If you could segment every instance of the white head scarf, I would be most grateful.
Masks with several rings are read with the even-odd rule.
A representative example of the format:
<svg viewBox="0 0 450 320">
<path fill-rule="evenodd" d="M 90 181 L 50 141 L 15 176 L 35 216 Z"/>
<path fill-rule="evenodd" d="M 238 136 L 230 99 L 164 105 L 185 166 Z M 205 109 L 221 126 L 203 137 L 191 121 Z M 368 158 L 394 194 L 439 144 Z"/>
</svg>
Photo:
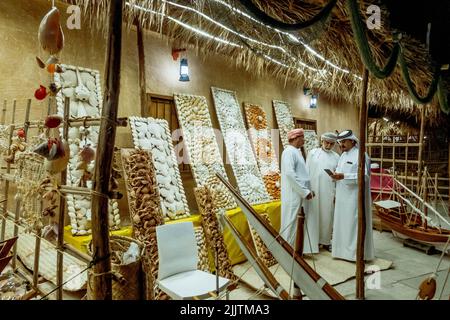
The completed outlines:
<svg viewBox="0 0 450 320">
<path fill-rule="evenodd" d="M 339 142 L 343 140 L 352 140 L 356 142 L 356 144 L 359 144 L 359 140 L 358 139 L 351 130 L 345 130 L 341 132 L 337 135 L 337 141 Z"/>
<path fill-rule="evenodd" d="M 332 143 L 336 142 L 337 138 L 337 135 L 335 133 L 329 132 L 327 132 L 321 135 L 321 140 L 324 140 L 330 142 L 334 142 Z"/>
</svg>

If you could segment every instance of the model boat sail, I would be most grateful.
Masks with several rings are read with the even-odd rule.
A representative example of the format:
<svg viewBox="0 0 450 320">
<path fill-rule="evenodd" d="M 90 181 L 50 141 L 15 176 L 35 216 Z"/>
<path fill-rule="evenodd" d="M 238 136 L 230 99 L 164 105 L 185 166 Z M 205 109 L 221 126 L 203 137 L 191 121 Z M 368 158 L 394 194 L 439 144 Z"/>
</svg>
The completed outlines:
<svg viewBox="0 0 450 320">
<path fill-rule="evenodd" d="M 450 230 L 442 227 L 443 224 L 448 228 L 450 225 L 449 221 L 431 205 L 395 178 L 391 194 L 388 200 L 376 201 L 374 203 L 377 213 L 380 218 L 389 228 L 403 236 L 417 241 L 434 245 L 445 244 L 450 236 Z M 432 220 L 428 214 L 431 212 L 437 217 L 439 224 Z M 423 211 L 417 207 L 423 207 Z"/>
<path fill-rule="evenodd" d="M 282 238 L 276 230 L 265 221 L 237 191 L 234 187 L 219 174 L 216 174 L 230 191 L 251 225 L 256 231 L 279 264 L 287 273 L 291 275 L 294 282 L 310 299 L 321 300 L 343 300 L 344 298 L 328 283 L 318 274 L 314 271 L 302 257 L 295 253 L 294 249 Z"/>
</svg>

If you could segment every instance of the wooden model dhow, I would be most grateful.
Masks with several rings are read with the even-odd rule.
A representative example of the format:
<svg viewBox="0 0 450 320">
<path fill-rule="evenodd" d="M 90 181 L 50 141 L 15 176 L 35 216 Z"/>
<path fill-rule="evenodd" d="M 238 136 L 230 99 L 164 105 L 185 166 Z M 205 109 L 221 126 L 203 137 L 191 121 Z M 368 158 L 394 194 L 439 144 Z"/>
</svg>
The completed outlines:
<svg viewBox="0 0 450 320">
<path fill-rule="evenodd" d="M 266 222 L 236 190 L 234 187 L 219 174 L 217 174 L 218 177 L 232 193 L 238 205 L 242 210 L 250 224 L 254 228 L 280 265 L 284 269 L 286 273 L 290 274 L 295 284 L 300 287 L 303 292 L 311 299 L 318 300 L 344 300 L 344 297 L 340 294 L 316 272 L 315 272 L 303 258 L 295 252 L 293 248 L 283 239 L 275 229 Z"/>
<path fill-rule="evenodd" d="M 421 242 L 437 245 L 446 243 L 450 236 L 450 230 L 441 227 L 440 223 L 436 223 L 427 215 L 427 211 L 433 212 L 436 217 L 446 225 L 450 226 L 449 221 L 442 216 L 435 208 L 396 179 L 394 179 L 394 184 L 390 198 L 391 199 L 374 202 L 377 214 L 384 223 L 395 232 L 405 237 Z M 414 200 L 423 205 L 424 211 L 420 210 L 413 202 Z"/>
</svg>

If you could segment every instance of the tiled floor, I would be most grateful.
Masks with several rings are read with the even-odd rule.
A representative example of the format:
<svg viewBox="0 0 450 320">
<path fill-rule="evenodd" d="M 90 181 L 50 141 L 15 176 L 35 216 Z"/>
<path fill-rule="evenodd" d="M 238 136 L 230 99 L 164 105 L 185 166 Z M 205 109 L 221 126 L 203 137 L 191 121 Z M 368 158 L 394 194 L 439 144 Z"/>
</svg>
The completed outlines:
<svg viewBox="0 0 450 320">
<path fill-rule="evenodd" d="M 377 257 L 393 261 L 394 265 L 393 268 L 379 273 L 380 277 L 378 282 L 374 278 L 369 279 L 366 275 L 366 286 L 365 295 L 367 300 L 414 300 L 417 295 L 420 283 L 436 270 L 441 254 L 427 255 L 421 250 L 405 247 L 404 248 L 402 240 L 397 239 L 389 232 L 380 232 L 374 230 L 374 237 L 376 253 Z M 230 299 L 249 300 L 264 299 L 268 299 L 268 296 L 255 295 L 255 291 L 244 285 L 240 285 L 239 288 L 231 292 Z M 447 271 L 450 267 L 450 258 L 447 254 L 442 260 L 436 280 L 438 284 L 435 297 L 434 299 L 438 299 L 441 293 L 443 284 L 447 275 Z M 355 291 L 356 283 L 354 278 L 344 283 L 334 286 L 346 299 L 355 299 Z M 450 291 L 450 277 L 442 294 L 441 299 L 445 300 L 449 299 Z"/>
</svg>

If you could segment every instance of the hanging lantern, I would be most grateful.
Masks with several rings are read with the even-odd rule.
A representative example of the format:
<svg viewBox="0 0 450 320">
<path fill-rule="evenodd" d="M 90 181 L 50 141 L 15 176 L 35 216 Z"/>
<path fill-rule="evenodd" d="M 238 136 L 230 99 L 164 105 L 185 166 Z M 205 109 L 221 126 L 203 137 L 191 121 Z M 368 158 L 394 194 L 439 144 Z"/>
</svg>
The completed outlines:
<svg viewBox="0 0 450 320">
<path fill-rule="evenodd" d="M 310 108 L 317 108 L 317 95 L 314 95 L 314 93 L 311 97 L 310 104 Z"/>
<path fill-rule="evenodd" d="M 182 58 L 180 61 L 180 76 L 179 81 L 184 81 L 182 82 L 190 81 L 189 76 L 188 67 L 188 63 L 187 58 Z"/>
</svg>

